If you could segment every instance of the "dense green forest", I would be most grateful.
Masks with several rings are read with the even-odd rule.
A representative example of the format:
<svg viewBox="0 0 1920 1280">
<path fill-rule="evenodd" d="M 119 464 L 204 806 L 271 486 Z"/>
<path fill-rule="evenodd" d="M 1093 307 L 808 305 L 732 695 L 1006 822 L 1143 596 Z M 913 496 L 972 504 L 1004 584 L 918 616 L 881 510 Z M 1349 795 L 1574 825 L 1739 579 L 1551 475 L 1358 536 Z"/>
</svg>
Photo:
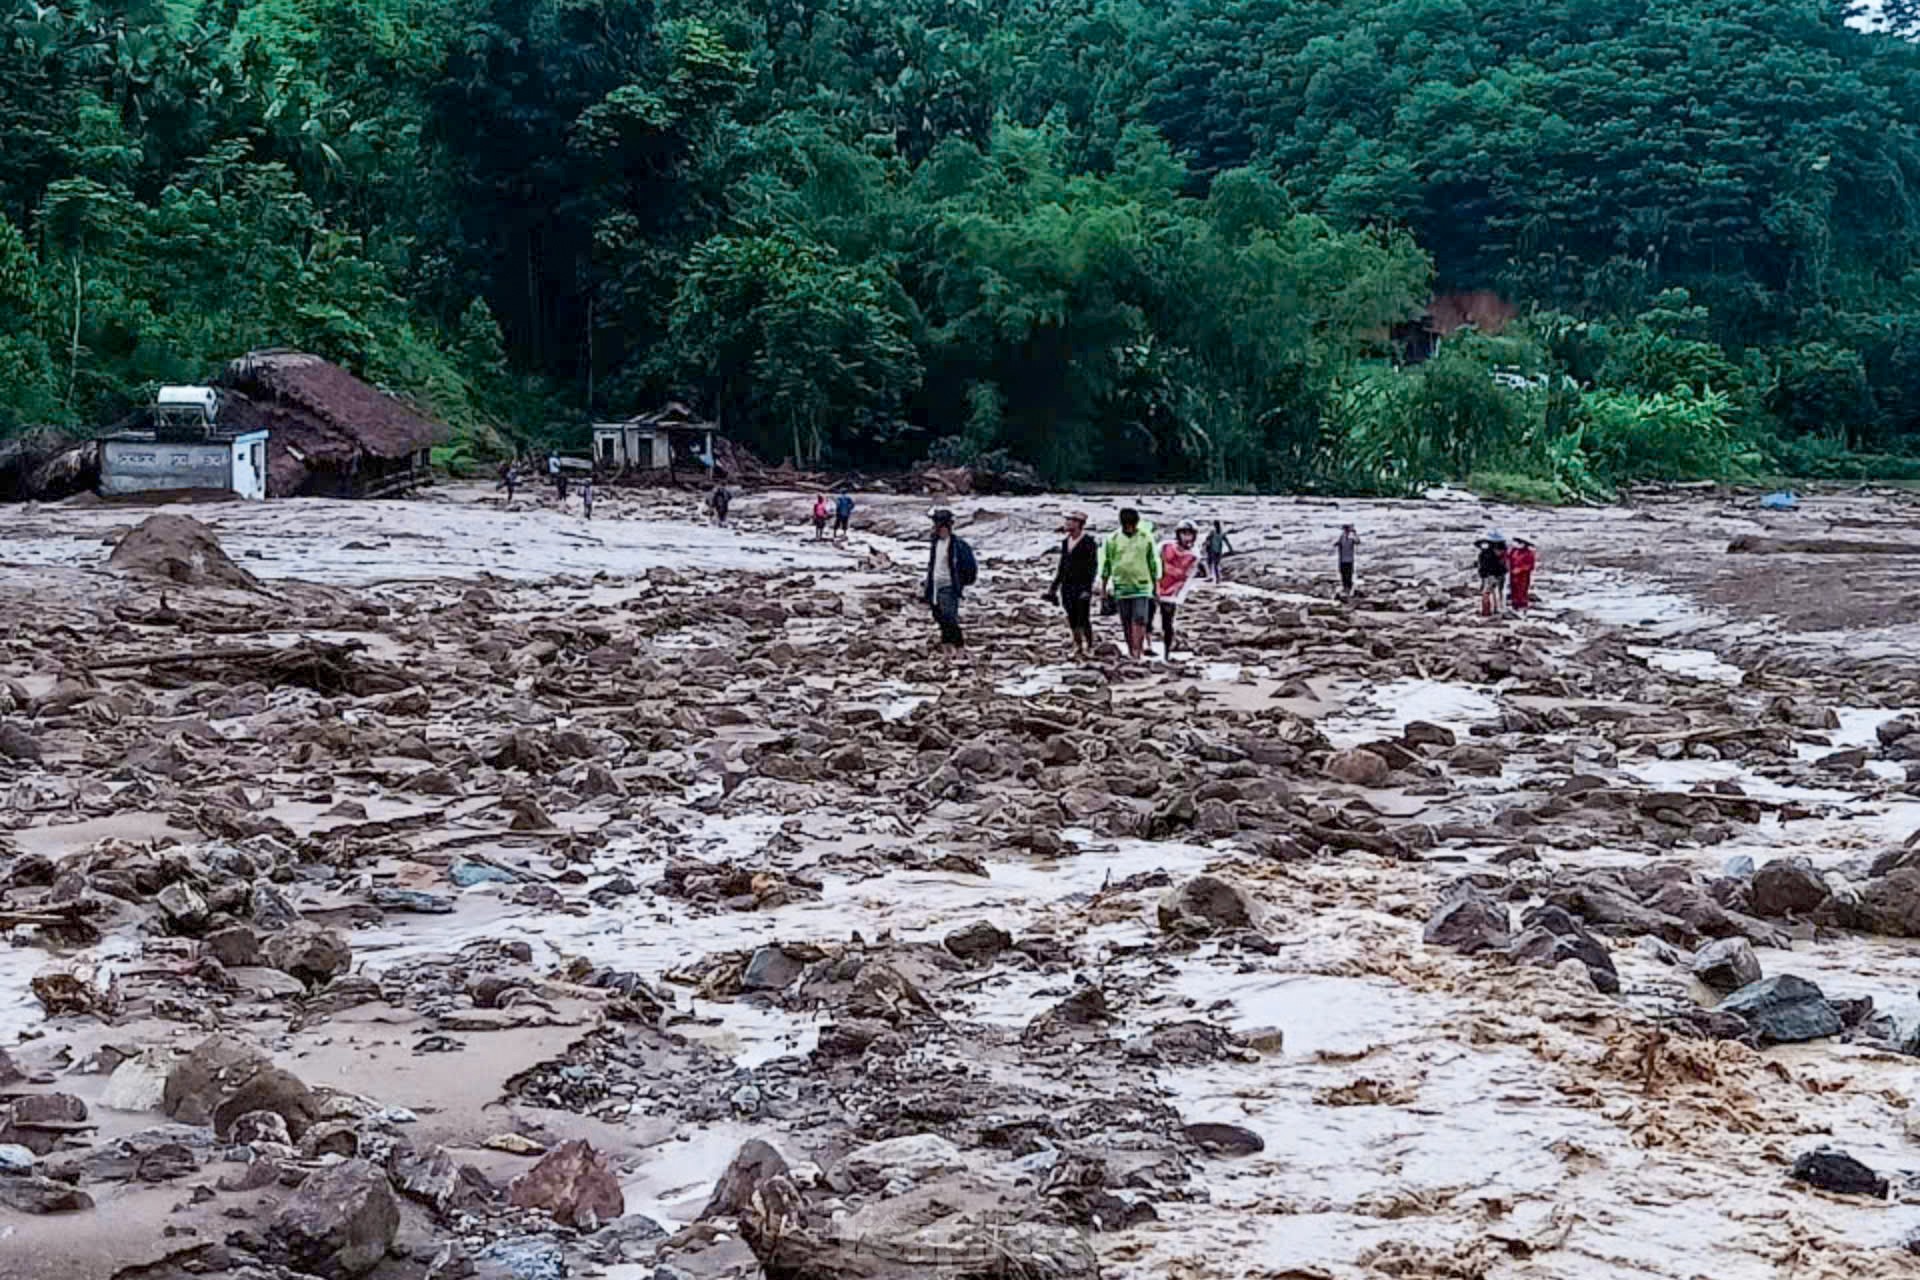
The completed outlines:
<svg viewBox="0 0 1920 1280">
<path fill-rule="evenodd" d="M 456 427 L 464 454 L 684 397 L 764 455 L 853 467 L 1012 456 L 1058 479 L 1163 477 L 1228 484 L 1386 489 L 1467 476 L 1547 498 L 1602 492 L 1627 479 L 1895 468 L 1920 445 L 1920 56 L 1901 34 L 1853 30 L 1844 6 L 1809 0 L 754 0 L 0 0 L 0 426 L 110 423 L 162 381 L 197 379 L 237 352 L 274 344 L 314 350 L 427 402 Z M 1500 335 L 1454 334 L 1428 362 L 1404 365 L 1394 342 L 1436 293 L 1493 291 L 1519 313 Z"/>
</svg>

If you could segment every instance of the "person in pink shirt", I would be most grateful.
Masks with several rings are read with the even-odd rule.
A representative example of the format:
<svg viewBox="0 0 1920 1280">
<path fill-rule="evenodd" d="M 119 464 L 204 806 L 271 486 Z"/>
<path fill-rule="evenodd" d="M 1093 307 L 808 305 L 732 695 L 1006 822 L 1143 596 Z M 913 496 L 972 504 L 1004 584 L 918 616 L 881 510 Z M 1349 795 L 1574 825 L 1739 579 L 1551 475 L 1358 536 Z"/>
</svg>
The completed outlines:
<svg viewBox="0 0 1920 1280">
<path fill-rule="evenodd" d="M 1163 544 L 1160 550 L 1162 573 L 1155 592 L 1155 603 L 1161 617 L 1164 656 L 1170 657 L 1174 648 L 1176 608 L 1191 585 L 1200 560 L 1196 548 L 1198 528 L 1192 521 L 1184 521 L 1177 527 L 1175 540 Z"/>
</svg>

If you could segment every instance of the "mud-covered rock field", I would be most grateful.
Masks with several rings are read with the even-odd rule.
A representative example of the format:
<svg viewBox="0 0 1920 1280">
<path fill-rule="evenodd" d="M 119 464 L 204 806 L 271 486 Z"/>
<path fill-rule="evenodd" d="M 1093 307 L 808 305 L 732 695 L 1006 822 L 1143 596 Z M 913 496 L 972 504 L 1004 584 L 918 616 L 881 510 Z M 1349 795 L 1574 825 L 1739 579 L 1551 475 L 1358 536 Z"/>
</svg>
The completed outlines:
<svg viewBox="0 0 1920 1280">
<path fill-rule="evenodd" d="M 1151 495 L 1130 499 L 1159 524 L 1222 518 L 1236 545 L 1223 582 L 1190 593 L 1175 655 L 1128 663 L 1111 619 L 1084 663 L 1045 591 L 1060 514 L 1118 504 L 1078 497 L 956 499 L 984 572 L 965 602 L 966 653 L 943 652 L 919 595 L 927 500 L 863 497 L 845 543 L 814 540 L 804 494 L 745 493 L 720 529 L 682 492 L 603 489 L 592 522 L 546 498 L 455 484 L 410 501 L 14 506 L 0 529 L 0 1280 L 331 1280 L 1271 1278 L 1862 1280 L 1920 1273 L 1920 547 L 1920 501 L 1893 490 L 1817 496 L 1787 514 L 1703 490 L 1592 510 Z M 1537 543 L 1536 609 L 1479 618 L 1470 544 L 1491 525 Z M 1338 598 L 1331 542 L 1343 521 L 1361 532 L 1358 592 Z"/>
</svg>

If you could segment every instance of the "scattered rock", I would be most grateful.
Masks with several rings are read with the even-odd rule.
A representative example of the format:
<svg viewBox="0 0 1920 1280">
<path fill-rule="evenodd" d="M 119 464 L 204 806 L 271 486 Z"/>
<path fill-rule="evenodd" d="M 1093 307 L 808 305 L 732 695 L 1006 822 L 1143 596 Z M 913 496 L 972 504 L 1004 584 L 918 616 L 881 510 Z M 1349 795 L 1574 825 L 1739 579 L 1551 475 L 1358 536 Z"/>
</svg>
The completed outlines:
<svg viewBox="0 0 1920 1280">
<path fill-rule="evenodd" d="M 915 1134 L 872 1143 L 848 1153 L 837 1166 L 837 1171 L 856 1184 L 876 1188 L 887 1187 L 897 1192 L 917 1183 L 963 1168 L 965 1163 L 957 1146 L 947 1139 L 933 1134 Z"/>
<path fill-rule="evenodd" d="M 0 1205 L 18 1212 L 39 1215 L 75 1212 L 94 1208 L 94 1201 L 87 1193 L 68 1183 L 30 1174 L 0 1177 Z"/>
<path fill-rule="evenodd" d="M 1183 1125 L 1182 1132 L 1189 1140 L 1209 1154 L 1238 1157 L 1255 1154 L 1265 1149 L 1264 1141 L 1257 1133 L 1243 1127 L 1225 1123 L 1201 1122 Z"/>
<path fill-rule="evenodd" d="M 746 1209 L 755 1191 L 770 1178 L 786 1175 L 788 1165 L 773 1147 L 761 1140 L 753 1139 L 742 1145 L 717 1183 L 711 1196 L 696 1220 L 703 1221 L 717 1217 L 737 1217 Z"/>
<path fill-rule="evenodd" d="M 349 969 L 352 957 L 351 947 L 337 931 L 314 925 L 302 924 L 274 934 L 267 939 L 263 948 L 263 957 L 268 965 L 312 986 L 318 986 Z"/>
<path fill-rule="evenodd" d="M 1750 882 L 1749 909 L 1753 915 L 1769 918 L 1810 915 L 1829 897 L 1829 888 L 1824 878 L 1804 858 L 1780 858 L 1768 862 L 1755 871 Z"/>
<path fill-rule="evenodd" d="M 1011 947 L 1013 941 L 1010 934 L 986 921 L 981 921 L 947 934 L 943 944 L 950 953 L 963 959 L 987 961 Z"/>
<path fill-rule="evenodd" d="M 1261 916 L 1259 908 L 1242 888 L 1222 878 L 1209 874 L 1201 874 L 1193 877 L 1171 890 L 1161 899 L 1157 911 L 1160 927 L 1171 932 L 1207 932 L 1258 928 Z"/>
<path fill-rule="evenodd" d="M 1889 1193 L 1889 1181 L 1849 1154 L 1831 1147 L 1823 1147 L 1802 1154 L 1795 1161 L 1790 1174 L 1793 1179 L 1835 1194 L 1870 1196 L 1884 1201 Z"/>
<path fill-rule="evenodd" d="M 39 741 L 25 730 L 10 721 L 0 720 L 0 758 L 23 762 L 39 762 L 43 757 L 43 749 Z"/>
<path fill-rule="evenodd" d="M 1920 937 L 1920 867 L 1904 867 L 1869 882 L 1862 889 L 1854 913 L 1859 927 L 1878 934 L 1902 937 Z"/>
<path fill-rule="evenodd" d="M 1732 993 L 1717 1006 L 1717 1012 L 1736 1014 L 1745 1020 L 1758 1041 L 1763 1044 L 1796 1043 L 1837 1035 L 1843 1028 L 1838 1013 L 1815 984 L 1793 975 L 1779 975 L 1755 982 Z"/>
<path fill-rule="evenodd" d="M 1421 747 L 1428 746 L 1446 749 L 1456 746 L 1457 737 L 1451 729 L 1429 722 L 1416 720 L 1408 722 L 1402 731 L 1401 740 L 1411 747 Z"/>
<path fill-rule="evenodd" d="M 777 945 L 758 948 L 750 958 L 741 981 L 743 988 L 760 991 L 780 991 L 791 985 L 805 971 L 805 964 Z"/>
<path fill-rule="evenodd" d="M 1696 952 L 1692 966 L 1693 975 L 1712 990 L 1729 993 L 1758 982 L 1763 978 L 1761 965 L 1750 942 L 1741 937 L 1719 939 Z"/>
<path fill-rule="evenodd" d="M 566 1142 L 547 1153 L 534 1167 L 508 1185 L 508 1199 L 513 1206 L 547 1211 L 561 1224 L 591 1230 L 624 1214 L 626 1205 L 621 1187 L 603 1155 L 582 1139 Z"/>
<path fill-rule="evenodd" d="M 1387 761 L 1373 751 L 1363 748 L 1354 748 L 1336 753 L 1327 762 L 1322 771 L 1329 777 L 1351 785 L 1365 787 L 1377 787 L 1386 783 L 1391 771 Z"/>
<path fill-rule="evenodd" d="M 1423 931 L 1423 941 L 1428 945 L 1449 947 L 1466 954 L 1489 950 L 1505 950 L 1511 943 L 1511 921 L 1507 907 L 1470 884 L 1462 884 L 1450 892 Z"/>
<path fill-rule="evenodd" d="M 272 1221 L 268 1236 L 294 1267 L 331 1279 L 365 1275 L 385 1257 L 399 1228 L 399 1205 L 385 1173 L 368 1161 L 355 1159 L 324 1167 L 309 1175 Z"/>
</svg>

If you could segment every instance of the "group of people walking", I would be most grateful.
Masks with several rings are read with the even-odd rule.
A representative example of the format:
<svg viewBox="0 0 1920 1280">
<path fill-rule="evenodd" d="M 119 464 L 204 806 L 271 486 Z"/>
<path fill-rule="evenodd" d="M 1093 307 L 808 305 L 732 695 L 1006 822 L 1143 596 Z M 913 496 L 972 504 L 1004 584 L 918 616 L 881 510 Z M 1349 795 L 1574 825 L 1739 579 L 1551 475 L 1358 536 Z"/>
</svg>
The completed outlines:
<svg viewBox="0 0 1920 1280">
<path fill-rule="evenodd" d="M 811 513 L 815 541 L 819 541 L 827 536 L 827 525 L 830 516 L 833 524 L 832 539 L 837 542 L 845 539 L 848 533 L 855 504 L 849 493 L 842 491 L 835 496 L 830 506 L 826 493 L 816 494 Z"/>
<path fill-rule="evenodd" d="M 1077 656 L 1085 657 L 1095 649 L 1094 608 L 1120 621 L 1128 655 L 1137 662 L 1147 656 L 1156 617 L 1160 623 L 1161 655 L 1171 656 L 1180 637 L 1176 625 L 1186 596 L 1197 580 L 1220 581 L 1223 559 L 1234 549 L 1220 521 L 1213 521 L 1203 541 L 1196 523 L 1183 519 L 1170 539 L 1158 540 L 1153 524 L 1131 506 L 1118 511 L 1118 529 L 1100 541 L 1088 532 L 1089 518 L 1085 510 L 1068 511 L 1045 598 L 1064 610 Z M 955 533 L 953 512 L 943 508 L 932 512 L 933 534 L 921 591 L 939 626 L 942 643 L 957 648 L 965 643 L 958 613 L 964 593 L 978 575 L 973 549 Z M 1531 581 L 1537 559 L 1532 543 L 1493 531 L 1476 543 L 1484 616 L 1531 607 Z M 1354 525 L 1345 522 L 1333 544 L 1342 597 L 1353 595 L 1360 539 Z"/>
<path fill-rule="evenodd" d="M 548 479 L 554 491 L 556 505 L 565 508 L 569 494 L 569 483 L 557 453 L 548 453 L 545 465 Z M 504 489 L 509 505 L 514 501 L 517 489 L 523 478 L 518 458 L 500 464 L 498 488 Z M 579 489 L 583 518 L 591 520 L 595 501 L 595 485 L 593 472 L 588 471 L 582 480 Z"/>
</svg>

